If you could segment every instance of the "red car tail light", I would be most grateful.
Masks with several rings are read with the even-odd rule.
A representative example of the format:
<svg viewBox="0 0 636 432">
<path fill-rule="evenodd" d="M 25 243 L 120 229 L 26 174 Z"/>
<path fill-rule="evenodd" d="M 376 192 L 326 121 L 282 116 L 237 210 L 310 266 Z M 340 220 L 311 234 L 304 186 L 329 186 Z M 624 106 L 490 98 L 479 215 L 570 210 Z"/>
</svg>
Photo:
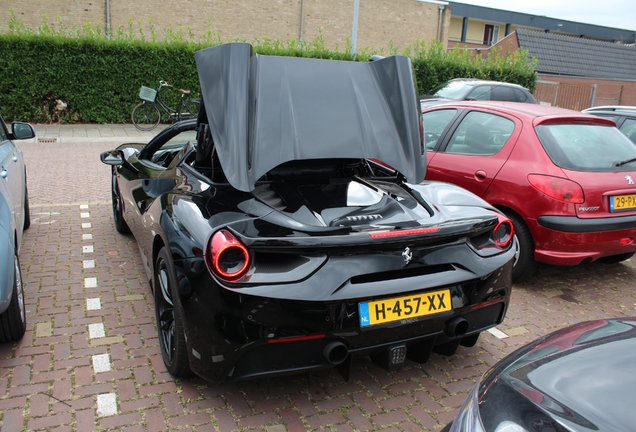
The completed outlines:
<svg viewBox="0 0 636 432">
<path fill-rule="evenodd" d="M 535 174 L 528 174 L 528 182 L 536 189 L 542 193 L 556 200 L 573 204 L 580 204 L 584 202 L 584 195 L 582 187 L 578 184 L 570 180 L 562 178 Z"/>
<path fill-rule="evenodd" d="M 248 249 L 228 230 L 219 230 L 211 236 L 208 242 L 205 261 L 210 271 L 220 278 L 229 281 L 236 281 L 246 274 L 250 267 L 251 261 L 251 256 Z"/>
<path fill-rule="evenodd" d="M 493 231 L 493 235 L 495 243 L 499 248 L 506 249 L 510 245 L 513 240 L 514 236 L 514 227 L 511 221 L 502 215 L 498 215 L 499 221 L 495 227 Z"/>
</svg>

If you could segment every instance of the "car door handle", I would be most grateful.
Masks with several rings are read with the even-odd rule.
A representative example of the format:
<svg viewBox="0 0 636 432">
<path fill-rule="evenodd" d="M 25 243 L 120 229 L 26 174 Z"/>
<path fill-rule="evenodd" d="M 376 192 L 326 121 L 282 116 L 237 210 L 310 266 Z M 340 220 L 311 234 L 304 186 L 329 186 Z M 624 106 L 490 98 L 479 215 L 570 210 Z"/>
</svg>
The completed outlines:
<svg viewBox="0 0 636 432">
<path fill-rule="evenodd" d="M 479 181 L 483 181 L 487 179 L 487 175 L 486 171 L 482 170 L 477 170 L 474 175 L 475 179 Z"/>
</svg>

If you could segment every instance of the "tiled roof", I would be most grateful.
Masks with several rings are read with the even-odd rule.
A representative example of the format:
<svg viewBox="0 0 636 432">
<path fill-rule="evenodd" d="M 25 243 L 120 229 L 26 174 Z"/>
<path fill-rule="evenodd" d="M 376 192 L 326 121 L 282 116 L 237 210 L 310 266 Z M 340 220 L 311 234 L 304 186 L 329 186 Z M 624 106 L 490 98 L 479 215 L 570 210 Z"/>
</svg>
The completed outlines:
<svg viewBox="0 0 636 432">
<path fill-rule="evenodd" d="M 529 56 L 538 58 L 537 72 L 563 75 L 611 79 L 636 80 L 636 46 L 619 44 L 614 43 L 550 33 L 539 32 L 523 29 L 516 30 L 519 47 L 529 51 Z"/>
</svg>

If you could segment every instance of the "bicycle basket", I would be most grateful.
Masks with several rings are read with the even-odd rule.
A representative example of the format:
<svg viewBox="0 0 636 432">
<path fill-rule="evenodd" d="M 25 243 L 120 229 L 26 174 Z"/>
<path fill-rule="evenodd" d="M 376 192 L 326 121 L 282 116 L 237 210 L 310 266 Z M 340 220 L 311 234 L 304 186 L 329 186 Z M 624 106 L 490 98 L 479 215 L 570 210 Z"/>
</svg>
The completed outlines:
<svg viewBox="0 0 636 432">
<path fill-rule="evenodd" d="M 143 100 L 150 102 L 155 102 L 157 91 L 151 88 L 145 86 L 141 86 L 141 91 L 140 89 L 139 97 Z"/>
</svg>

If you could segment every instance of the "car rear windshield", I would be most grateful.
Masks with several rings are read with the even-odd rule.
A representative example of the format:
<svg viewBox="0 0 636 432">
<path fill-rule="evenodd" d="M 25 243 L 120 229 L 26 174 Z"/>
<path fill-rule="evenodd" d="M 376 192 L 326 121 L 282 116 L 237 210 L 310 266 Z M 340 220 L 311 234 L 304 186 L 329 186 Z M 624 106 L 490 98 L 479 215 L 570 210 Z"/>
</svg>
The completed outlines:
<svg viewBox="0 0 636 432">
<path fill-rule="evenodd" d="M 429 94 L 437 97 L 450 99 L 455 100 L 463 99 L 463 98 L 467 91 L 467 84 L 461 81 L 449 81 L 438 86 L 430 90 Z"/>
<path fill-rule="evenodd" d="M 623 134 L 615 127 L 585 124 L 548 124 L 535 127 L 537 135 L 547 153 L 554 163 L 561 168 L 579 171 L 633 171 L 636 167 L 636 146 Z"/>
</svg>

